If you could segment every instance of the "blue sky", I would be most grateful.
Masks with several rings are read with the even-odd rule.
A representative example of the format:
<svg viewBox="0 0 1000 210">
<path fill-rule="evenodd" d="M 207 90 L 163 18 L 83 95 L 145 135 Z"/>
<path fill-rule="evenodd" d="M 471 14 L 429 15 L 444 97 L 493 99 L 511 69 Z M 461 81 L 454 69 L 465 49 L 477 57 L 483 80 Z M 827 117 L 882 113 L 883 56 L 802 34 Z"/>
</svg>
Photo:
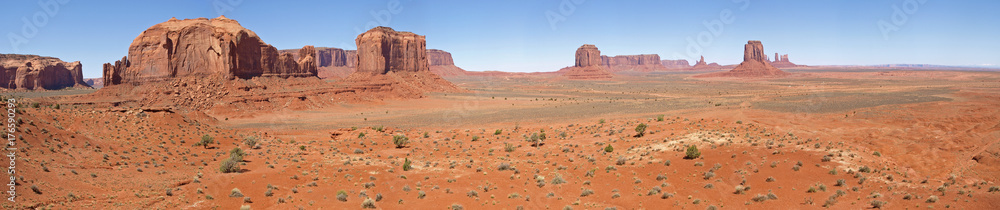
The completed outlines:
<svg viewBox="0 0 1000 210">
<path fill-rule="evenodd" d="M 554 71 L 574 63 L 574 52 L 581 44 L 595 44 L 605 55 L 658 54 L 664 59 L 687 59 L 693 63 L 700 54 L 708 61 L 734 65 L 742 60 L 743 45 L 748 40 L 762 40 L 767 55 L 788 54 L 793 62 L 809 65 L 932 64 L 949 65 L 1000 65 L 1000 12 L 1000 1 L 945 1 L 939 0 L 761 1 L 755 0 L 683 1 L 537 0 L 473 1 L 444 0 L 298 1 L 203 0 L 158 1 L 92 1 L 42 0 L 37 1 L 5 1 L 0 4 L 0 53 L 36 54 L 83 62 L 85 77 L 101 77 L 101 64 L 119 59 L 126 54 L 133 39 L 148 27 L 175 17 L 180 19 L 204 17 L 213 18 L 223 14 L 255 32 L 266 42 L 280 49 L 298 48 L 308 45 L 355 49 L 354 39 L 371 25 L 386 25 L 402 31 L 410 31 L 427 36 L 427 47 L 451 52 L 457 65 L 472 71 L 494 70 L 524 72 Z M 54 2 L 58 8 L 42 6 L 38 3 Z"/>
</svg>

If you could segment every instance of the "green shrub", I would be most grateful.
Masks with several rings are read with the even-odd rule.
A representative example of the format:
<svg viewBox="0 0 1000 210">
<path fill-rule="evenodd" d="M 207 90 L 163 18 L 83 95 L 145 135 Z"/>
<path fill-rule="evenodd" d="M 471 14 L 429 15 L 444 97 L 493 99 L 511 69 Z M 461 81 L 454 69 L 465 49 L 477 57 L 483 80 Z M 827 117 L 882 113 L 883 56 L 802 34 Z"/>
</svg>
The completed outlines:
<svg viewBox="0 0 1000 210">
<path fill-rule="evenodd" d="M 403 135 L 394 135 L 393 138 L 393 143 L 395 144 L 396 148 L 404 148 L 408 143 L 408 137 L 407 137 Z"/>
<path fill-rule="evenodd" d="M 242 169 L 240 169 L 238 161 L 234 160 L 231 158 L 227 158 L 220 163 L 219 171 L 223 173 L 233 173 L 238 172 Z"/>
<path fill-rule="evenodd" d="M 374 209 L 376 208 L 375 203 L 372 199 L 368 198 L 366 198 L 362 203 L 361 207 L 365 209 Z"/>
<path fill-rule="evenodd" d="M 229 159 L 231 159 L 234 161 L 238 162 L 242 162 L 246 153 L 240 148 L 237 147 L 230 150 L 230 155 Z"/>
<path fill-rule="evenodd" d="M 407 159 L 409 158 L 405 158 L 404 161 L 403 166 L 402 166 L 404 171 L 408 171 L 412 169 L 411 163 L 412 162 Z"/>
<path fill-rule="evenodd" d="M 255 136 L 251 136 L 244 138 L 244 142 L 243 140 L 244 145 L 245 145 L 252 149 L 256 148 L 259 141 L 259 138 Z"/>
<path fill-rule="evenodd" d="M 657 119 L 658 122 L 664 121 L 664 115 L 660 114 L 662 115 L 658 115 L 656 119 Z"/>
<path fill-rule="evenodd" d="M 608 144 L 604 149 L 605 152 L 608 153 L 609 153 L 613 152 L 614 148 L 613 149 L 612 145 Z"/>
<path fill-rule="evenodd" d="M 505 143 L 504 150 L 504 151 L 508 152 L 512 152 L 515 151 L 516 147 L 517 146 L 513 146 L 515 145 L 509 143 Z"/>
<path fill-rule="evenodd" d="M 636 137 L 640 137 L 644 136 L 645 131 L 648 125 L 641 123 L 635 128 L 636 133 L 637 131 Z"/>
<path fill-rule="evenodd" d="M 338 191 L 336 196 L 337 200 L 344 202 L 346 202 L 348 197 L 348 196 L 346 192 L 347 191 L 342 190 Z"/>
<path fill-rule="evenodd" d="M 229 197 L 244 197 L 244 196 L 238 188 L 234 188 L 231 191 L 231 195 L 230 193 Z"/>
<path fill-rule="evenodd" d="M 687 148 L 687 149 L 685 157 L 687 159 L 694 159 L 700 157 L 701 154 L 695 145 L 692 145 Z"/>
<path fill-rule="evenodd" d="M 207 149 L 209 145 L 210 144 L 214 143 L 214 138 L 206 134 L 207 135 L 202 136 L 201 141 L 200 141 L 194 146 L 202 146 Z"/>
</svg>

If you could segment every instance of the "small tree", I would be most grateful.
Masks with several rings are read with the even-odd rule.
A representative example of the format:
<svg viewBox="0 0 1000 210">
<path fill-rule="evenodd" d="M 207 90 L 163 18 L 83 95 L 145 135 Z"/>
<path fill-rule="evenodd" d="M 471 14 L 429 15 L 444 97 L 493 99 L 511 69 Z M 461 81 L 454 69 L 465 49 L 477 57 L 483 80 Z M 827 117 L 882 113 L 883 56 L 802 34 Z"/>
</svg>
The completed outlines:
<svg viewBox="0 0 1000 210">
<path fill-rule="evenodd" d="M 645 131 L 647 127 L 647 125 L 642 123 L 635 128 L 636 133 L 637 131 L 636 137 L 641 137 L 643 136 Z"/>
<path fill-rule="evenodd" d="M 404 148 L 408 143 L 408 137 L 407 137 L 403 135 L 394 135 L 393 138 L 393 142 L 396 146 L 396 148 Z"/>
<path fill-rule="evenodd" d="M 604 149 L 605 152 L 608 153 L 609 153 L 613 152 L 614 148 L 613 149 L 612 145 L 608 144 Z"/>
<path fill-rule="evenodd" d="M 206 134 L 207 135 L 202 136 L 201 141 L 197 144 L 200 145 L 207 149 L 209 145 L 210 144 L 214 143 L 214 141 L 213 137 L 210 136 Z"/>
<path fill-rule="evenodd" d="M 700 157 L 700 153 L 701 154 L 698 150 L 695 145 L 692 145 L 687 148 L 685 159 L 694 159 Z"/>
</svg>

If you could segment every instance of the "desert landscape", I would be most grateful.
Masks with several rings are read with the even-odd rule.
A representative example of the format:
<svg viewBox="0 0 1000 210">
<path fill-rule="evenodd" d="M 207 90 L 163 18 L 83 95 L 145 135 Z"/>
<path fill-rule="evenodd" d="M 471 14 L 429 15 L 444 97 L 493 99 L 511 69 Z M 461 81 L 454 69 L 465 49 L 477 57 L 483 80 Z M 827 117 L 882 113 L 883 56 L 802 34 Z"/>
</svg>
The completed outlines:
<svg viewBox="0 0 1000 210">
<path fill-rule="evenodd" d="M 41 55 L 0 53 L 0 95 L 7 105 L 8 200 L 0 205 L 8 209 L 623 209 L 1000 209 L 1000 68 L 907 64 L 875 65 L 812 65 L 790 61 L 785 49 L 764 48 L 770 41 L 745 36 L 728 57 L 740 62 L 723 65 L 701 56 L 687 60 L 646 53 L 619 55 L 620 45 L 573 43 L 558 62 L 567 66 L 543 71 L 465 70 L 449 49 L 431 49 L 432 35 L 380 26 L 371 27 L 354 36 L 353 49 L 318 44 L 280 50 L 244 22 L 221 15 L 214 18 L 166 18 L 138 33 L 129 46 L 115 46 L 127 55 L 106 59 L 99 77 L 87 78 L 81 62 Z"/>
</svg>

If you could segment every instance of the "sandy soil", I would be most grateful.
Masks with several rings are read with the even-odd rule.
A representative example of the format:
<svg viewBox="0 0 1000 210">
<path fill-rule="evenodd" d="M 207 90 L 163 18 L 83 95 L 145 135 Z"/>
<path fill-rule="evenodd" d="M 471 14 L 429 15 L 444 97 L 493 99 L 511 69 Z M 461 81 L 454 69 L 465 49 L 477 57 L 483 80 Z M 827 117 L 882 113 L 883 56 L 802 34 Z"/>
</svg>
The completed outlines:
<svg viewBox="0 0 1000 210">
<path fill-rule="evenodd" d="M 893 71 L 877 72 L 794 71 L 793 77 L 758 79 L 693 78 L 693 73 L 620 74 L 608 81 L 573 81 L 551 76 L 448 78 L 467 92 L 429 93 L 422 98 L 377 100 L 358 93 L 332 93 L 270 101 L 254 109 L 254 103 L 216 102 L 215 108 L 197 109 L 139 105 L 112 106 L 87 96 L 105 96 L 100 92 L 85 96 L 24 98 L 20 100 L 19 124 L 18 203 L 3 203 L 4 208 L 163 209 L 231 209 L 241 207 L 256 209 L 361 209 L 366 198 L 378 209 L 428 208 L 499 209 L 707 209 L 802 209 L 827 207 L 839 209 L 871 208 L 912 209 L 935 208 L 998 209 L 1000 200 L 1000 72 Z M 246 152 L 235 173 L 220 173 L 220 165 L 236 147 Z M 685 159 L 686 150 L 693 145 L 701 154 L 698 158 Z M 215 141 L 207 146 L 195 146 L 206 134 Z M 296 80 L 304 86 L 321 86 L 322 81 Z M 163 93 L 154 104 L 176 101 Z M 396 146 L 393 136 L 407 137 L 408 143 Z M 267 89 L 266 94 L 300 91 Z M 212 106 L 212 100 L 195 103 L 199 107 Z M 648 126 L 640 136 L 636 129 L 641 123 Z M 530 141 L 543 133 L 544 140 Z"/>
</svg>

